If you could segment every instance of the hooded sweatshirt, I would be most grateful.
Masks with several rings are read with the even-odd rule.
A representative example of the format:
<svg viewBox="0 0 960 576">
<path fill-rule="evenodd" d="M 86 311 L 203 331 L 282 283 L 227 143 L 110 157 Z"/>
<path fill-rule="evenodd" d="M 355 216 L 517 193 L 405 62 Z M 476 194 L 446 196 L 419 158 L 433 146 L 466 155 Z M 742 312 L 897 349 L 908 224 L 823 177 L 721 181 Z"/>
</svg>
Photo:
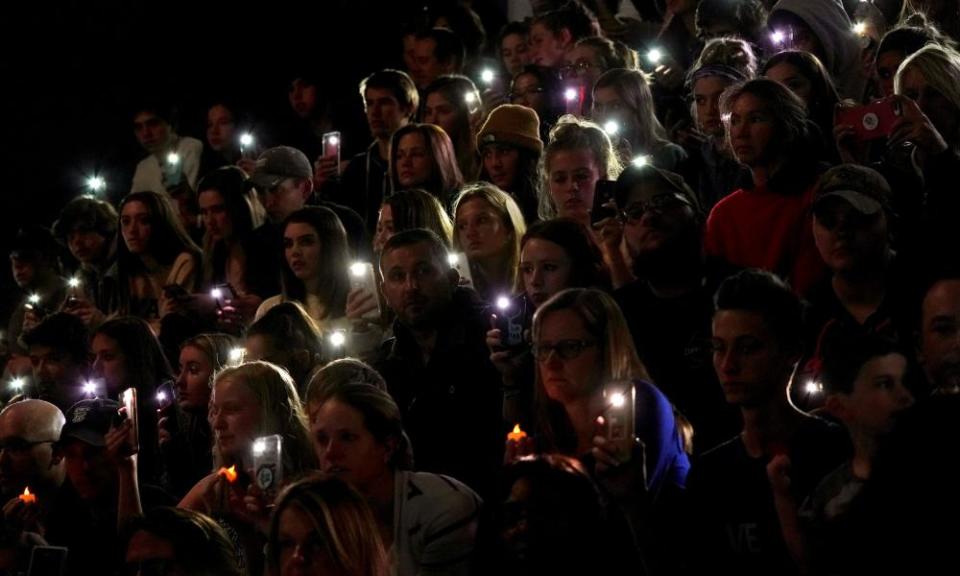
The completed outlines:
<svg viewBox="0 0 960 576">
<path fill-rule="evenodd" d="M 858 102 L 862 100 L 867 79 L 864 74 L 861 63 L 861 49 L 856 35 L 852 30 L 852 23 L 840 0 L 779 0 L 770 13 L 770 20 L 775 20 L 778 11 L 792 14 L 805 22 L 819 40 L 823 50 L 821 57 L 824 65 L 830 73 L 841 98 L 852 98 Z"/>
</svg>

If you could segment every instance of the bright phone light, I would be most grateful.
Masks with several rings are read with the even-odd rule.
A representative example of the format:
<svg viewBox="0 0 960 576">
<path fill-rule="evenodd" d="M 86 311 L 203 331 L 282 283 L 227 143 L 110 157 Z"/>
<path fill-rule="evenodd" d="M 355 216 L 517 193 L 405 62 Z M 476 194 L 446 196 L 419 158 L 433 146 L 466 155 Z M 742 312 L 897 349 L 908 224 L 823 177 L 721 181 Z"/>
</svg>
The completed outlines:
<svg viewBox="0 0 960 576">
<path fill-rule="evenodd" d="M 172 165 L 176 165 L 179 164 L 180 160 L 180 156 L 176 153 L 175 152 L 171 152 L 167 157 L 167 162 Z"/>
<path fill-rule="evenodd" d="M 647 52 L 646 57 L 649 62 L 653 64 L 658 64 L 663 58 L 664 54 L 660 49 L 654 48 Z"/>
<path fill-rule="evenodd" d="M 254 441 L 253 448 L 253 453 L 255 456 L 259 456 L 263 454 L 266 450 L 266 446 L 265 442 L 261 439 Z"/>
<path fill-rule="evenodd" d="M 634 158 L 631 162 L 635 167 L 642 167 L 647 166 L 650 162 L 649 156 L 645 155 L 641 155 Z"/>
<path fill-rule="evenodd" d="M 619 131 L 620 128 L 618 122 L 611 120 L 604 123 L 603 128 L 607 135 L 612 136 L 616 135 Z"/>
<path fill-rule="evenodd" d="M 501 296 L 497 298 L 496 303 L 497 307 L 501 310 L 507 310 L 510 306 L 510 299 L 505 296 Z"/>
<path fill-rule="evenodd" d="M 88 189 L 94 192 L 98 192 L 103 190 L 106 186 L 106 182 L 102 177 L 98 176 L 92 176 L 87 179 L 86 184 Z"/>
<path fill-rule="evenodd" d="M 614 393 L 610 396 L 610 404 L 615 408 L 620 408 L 624 406 L 626 402 L 626 396 L 622 393 L 618 392 Z"/>
<path fill-rule="evenodd" d="M 249 133 L 245 133 L 240 136 L 240 144 L 245 147 L 248 147 L 252 145 L 254 141 L 253 135 Z"/>
<path fill-rule="evenodd" d="M 345 334 L 341 331 L 336 331 L 330 334 L 329 339 L 332 346 L 336 347 L 340 347 L 344 345 L 346 339 Z"/>
<path fill-rule="evenodd" d="M 481 73 L 481 80 L 486 84 L 492 83 L 495 78 L 494 72 L 490 69 L 484 69 Z"/>
<path fill-rule="evenodd" d="M 68 279 L 67 283 L 70 288 L 77 288 L 81 285 L 81 280 L 77 277 L 75 276 Z"/>
<path fill-rule="evenodd" d="M 576 100 L 578 95 L 578 91 L 574 88 L 567 88 L 564 93 L 564 96 L 567 101 L 571 101 Z"/>
<path fill-rule="evenodd" d="M 350 271 L 353 276 L 360 277 L 365 274 L 366 267 L 364 263 L 360 262 L 356 262 L 350 265 Z"/>
</svg>

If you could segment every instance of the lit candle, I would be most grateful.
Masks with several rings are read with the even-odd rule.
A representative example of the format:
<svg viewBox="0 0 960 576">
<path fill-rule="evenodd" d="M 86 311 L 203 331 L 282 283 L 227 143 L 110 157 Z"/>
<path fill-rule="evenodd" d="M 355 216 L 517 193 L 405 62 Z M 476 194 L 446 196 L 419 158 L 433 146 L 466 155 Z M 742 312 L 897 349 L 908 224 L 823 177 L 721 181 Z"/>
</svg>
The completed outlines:
<svg viewBox="0 0 960 576">
<path fill-rule="evenodd" d="M 516 441 L 518 442 L 527 437 L 527 434 L 520 428 L 519 424 L 516 424 L 512 432 L 508 433 L 507 437 L 508 441 Z"/>
<path fill-rule="evenodd" d="M 228 468 L 221 467 L 218 471 L 217 474 L 226 478 L 229 483 L 234 483 L 237 479 L 238 475 L 236 471 L 236 467 L 235 465 Z"/>
<path fill-rule="evenodd" d="M 37 500 L 35 494 L 30 492 L 29 487 L 25 487 L 24 493 L 18 496 L 19 500 L 25 504 L 35 504 Z"/>
</svg>

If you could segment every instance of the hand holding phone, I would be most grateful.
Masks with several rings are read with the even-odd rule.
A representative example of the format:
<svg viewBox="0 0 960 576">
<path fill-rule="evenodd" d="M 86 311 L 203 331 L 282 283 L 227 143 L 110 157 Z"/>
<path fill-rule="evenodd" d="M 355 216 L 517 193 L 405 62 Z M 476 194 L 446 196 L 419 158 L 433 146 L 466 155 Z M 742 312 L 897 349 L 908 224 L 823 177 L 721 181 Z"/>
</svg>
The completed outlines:
<svg viewBox="0 0 960 576">
<path fill-rule="evenodd" d="M 616 180 L 598 180 L 596 184 L 591 213 L 591 223 L 596 224 L 608 218 L 615 218 L 618 214 L 615 194 L 616 188 Z"/>
<path fill-rule="evenodd" d="M 603 391 L 605 410 L 603 417 L 603 435 L 612 454 L 620 463 L 626 463 L 632 459 L 635 441 L 635 420 L 636 416 L 635 389 L 634 384 L 629 381 L 617 381 L 605 385 Z"/>
<path fill-rule="evenodd" d="M 258 488 L 264 492 L 271 500 L 276 496 L 283 479 L 282 450 L 282 437 L 278 434 L 256 438 L 253 445 L 254 480 Z"/>
<path fill-rule="evenodd" d="M 373 296 L 373 301 L 376 305 L 361 316 L 360 318 L 374 320 L 381 318 L 381 313 L 375 274 L 372 263 L 362 262 L 356 262 L 351 264 L 349 272 L 350 280 L 350 287 L 351 291 L 358 290 L 362 290 Z"/>
<path fill-rule="evenodd" d="M 888 98 L 860 106 L 845 106 L 836 108 L 834 126 L 848 125 L 853 127 L 855 139 L 859 141 L 868 141 L 888 136 L 893 129 L 895 121 L 901 116 L 901 110 L 897 102 L 893 99 Z"/>
<path fill-rule="evenodd" d="M 126 388 L 121 394 L 121 405 L 120 414 L 130 421 L 130 434 L 128 438 L 128 446 L 132 453 L 137 453 L 139 450 L 139 428 L 137 402 L 137 392 L 135 388 Z"/>
<path fill-rule="evenodd" d="M 526 299 L 521 297 L 499 296 L 495 302 L 494 323 L 496 329 L 500 330 L 500 349 L 523 349 L 527 343 L 524 337 L 526 313 Z"/>
<path fill-rule="evenodd" d="M 473 288 L 474 286 L 468 260 L 465 253 L 461 252 L 452 252 L 448 254 L 448 262 L 451 267 L 457 271 L 460 277 L 460 286 Z"/>
<path fill-rule="evenodd" d="M 323 150 L 323 157 L 334 161 L 336 175 L 340 174 L 339 165 L 340 167 L 341 145 L 341 133 L 338 131 L 334 131 L 323 134 L 322 138 Z"/>
</svg>

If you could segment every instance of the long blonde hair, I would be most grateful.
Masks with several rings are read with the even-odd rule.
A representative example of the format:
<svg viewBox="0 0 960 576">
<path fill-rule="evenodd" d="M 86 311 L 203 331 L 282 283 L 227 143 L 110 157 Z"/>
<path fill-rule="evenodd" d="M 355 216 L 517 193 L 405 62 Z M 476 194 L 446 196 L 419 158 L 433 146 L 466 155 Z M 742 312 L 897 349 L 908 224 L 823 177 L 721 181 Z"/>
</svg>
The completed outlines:
<svg viewBox="0 0 960 576">
<path fill-rule="evenodd" d="M 948 48 L 934 44 L 929 44 L 905 59 L 898 69 L 894 79 L 894 92 L 901 95 L 903 89 L 902 78 L 906 70 L 910 68 L 916 68 L 930 86 L 939 92 L 960 112 L 960 53 Z M 943 138 L 955 149 L 960 146 L 960 133 L 953 134 L 942 134 Z"/>
<path fill-rule="evenodd" d="M 507 286 L 512 287 L 515 283 L 520 257 L 520 240 L 526 231 L 526 224 L 522 212 L 513 197 L 496 186 L 486 182 L 480 182 L 464 188 L 454 202 L 453 211 L 455 224 L 459 208 L 468 201 L 479 199 L 485 202 L 497 212 L 511 237 L 507 249 L 503 263 L 507 273 L 504 277 L 508 282 Z M 452 244 L 455 250 L 463 251 L 458 232 L 455 227 Z"/>
<path fill-rule="evenodd" d="M 558 211 L 550 189 L 550 164 L 553 157 L 558 152 L 586 150 L 591 153 L 602 178 L 615 180 L 623 169 L 617 154 L 608 136 L 599 125 L 572 115 L 564 115 L 550 131 L 549 141 L 541 158 L 540 171 L 544 182 L 540 192 L 538 213 L 542 221 L 557 217 Z"/>
<path fill-rule="evenodd" d="M 242 383 L 255 395 L 260 408 L 257 436 L 280 434 L 283 439 L 282 458 L 285 478 L 297 476 L 305 471 L 318 468 L 310 437 L 307 422 L 294 381 L 286 370 L 269 362 L 255 361 L 222 370 L 214 377 L 214 388 L 219 382 L 229 380 Z M 232 464 L 215 443 L 213 450 L 215 470 L 226 464 Z"/>
</svg>

